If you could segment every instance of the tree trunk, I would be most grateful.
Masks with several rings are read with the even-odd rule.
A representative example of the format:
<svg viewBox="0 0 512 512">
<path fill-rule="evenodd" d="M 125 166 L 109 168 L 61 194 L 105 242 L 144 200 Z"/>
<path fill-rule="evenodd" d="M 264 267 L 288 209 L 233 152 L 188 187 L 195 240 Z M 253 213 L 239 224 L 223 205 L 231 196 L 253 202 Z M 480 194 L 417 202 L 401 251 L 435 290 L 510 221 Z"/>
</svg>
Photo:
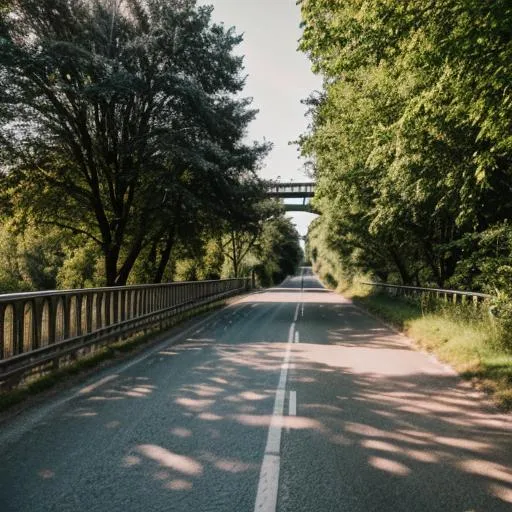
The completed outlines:
<svg viewBox="0 0 512 512">
<path fill-rule="evenodd" d="M 400 256 L 393 250 L 391 250 L 391 255 L 394 262 L 400 274 L 403 285 L 411 285 L 412 279 L 407 269 L 406 265 Z"/>
<path fill-rule="evenodd" d="M 173 226 L 172 231 L 168 233 L 164 248 L 163 248 L 159 263 L 154 276 L 153 283 L 161 283 L 163 276 L 171 255 L 174 244 L 175 236 L 175 230 Z"/>
<path fill-rule="evenodd" d="M 458 260 L 459 260 L 460 256 L 459 252 L 453 249 L 451 253 L 448 257 L 442 257 L 440 266 L 441 268 L 441 273 L 440 273 L 443 284 L 440 286 L 444 286 L 445 281 L 452 277 L 455 272 Z"/>
<path fill-rule="evenodd" d="M 386 283 L 388 278 L 388 271 L 386 270 L 379 270 L 375 271 L 376 276 L 384 283 Z"/>
<path fill-rule="evenodd" d="M 440 269 L 440 264 L 436 260 L 434 252 L 431 243 L 426 241 L 423 243 L 424 251 L 424 255 L 427 262 L 434 276 L 434 278 L 438 286 L 442 288 L 444 284 L 444 281 Z"/>
<path fill-rule="evenodd" d="M 118 273 L 115 281 L 115 285 L 120 286 L 125 286 L 130 273 L 143 247 L 143 242 L 145 237 L 143 234 L 139 234 L 132 247 L 127 257 Z"/>
<path fill-rule="evenodd" d="M 234 277 L 237 278 L 238 276 L 239 269 L 238 268 L 238 263 L 239 265 L 238 259 L 237 248 L 235 240 L 235 234 L 233 231 L 231 235 L 232 243 L 232 247 L 233 255 L 232 259 L 233 265 Z"/>
<path fill-rule="evenodd" d="M 117 265 L 119 256 L 119 248 L 114 246 L 115 247 L 109 247 L 104 250 L 105 275 L 106 281 L 106 286 L 116 286 L 117 269 Z"/>
<path fill-rule="evenodd" d="M 147 259 L 147 260 L 149 264 L 149 269 L 153 270 L 156 268 L 157 254 L 157 250 L 158 240 L 156 239 L 152 242 L 151 246 Z"/>
<path fill-rule="evenodd" d="M 181 193 L 175 201 L 174 210 L 174 221 L 168 232 L 164 248 L 161 255 L 159 263 L 154 276 L 153 283 L 159 283 L 162 281 L 164 273 L 168 263 L 175 243 L 176 237 L 181 220 L 182 204 Z"/>
</svg>

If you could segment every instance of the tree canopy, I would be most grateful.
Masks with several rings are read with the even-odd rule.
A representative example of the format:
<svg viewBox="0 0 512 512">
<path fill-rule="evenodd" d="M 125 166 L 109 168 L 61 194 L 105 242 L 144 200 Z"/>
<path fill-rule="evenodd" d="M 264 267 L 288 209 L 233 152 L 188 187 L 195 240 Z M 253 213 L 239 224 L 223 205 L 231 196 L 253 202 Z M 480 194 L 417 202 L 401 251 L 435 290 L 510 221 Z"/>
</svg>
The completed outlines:
<svg viewBox="0 0 512 512">
<path fill-rule="evenodd" d="M 197 7 L 194 0 L 13 0 L 0 8 L 0 218 L 5 239 L 0 251 L 17 257 L 16 264 L 0 268 L 7 288 L 25 287 L 80 286 L 95 284 L 122 285 L 132 281 L 157 282 L 176 276 L 177 250 L 185 260 L 202 261 L 214 241 L 229 234 L 239 241 L 250 235 L 250 247 L 235 253 L 234 267 L 228 272 L 238 276 L 243 260 L 261 233 L 262 222 L 269 216 L 264 207 L 265 185 L 255 173 L 271 144 L 246 141 L 247 126 L 257 113 L 242 94 L 245 78 L 242 58 L 233 52 L 243 38 L 232 29 L 211 22 L 211 7 Z M 37 260 L 47 271 L 28 273 L 25 257 L 41 246 Z M 56 254 L 46 264 L 43 251 Z M 205 274 L 220 276 L 220 267 Z"/>
<path fill-rule="evenodd" d="M 242 226 L 259 221 L 253 204 L 261 200 L 265 186 L 254 173 L 270 147 L 268 143 L 244 142 L 247 125 L 257 113 L 250 107 L 251 99 L 240 96 L 244 84 L 243 59 L 233 53 L 242 36 L 211 21 L 211 7 L 196 7 L 194 0 L 16 0 L 0 11 L 0 152 L 3 166 L 0 175 L 4 215 L 17 218 L 18 223 L 54 226 L 88 240 L 103 255 L 105 284 L 125 285 L 138 258 L 149 251 L 153 264 L 145 278 L 157 282 L 162 280 L 172 249 L 180 236 L 201 239 L 206 229 L 212 232 L 228 221 Z"/>
<path fill-rule="evenodd" d="M 323 91 L 308 100 L 313 120 L 311 130 L 301 138 L 302 153 L 312 159 L 317 183 L 316 207 L 323 213 L 324 246 L 338 255 L 339 263 L 348 273 L 363 272 L 405 283 L 492 290 L 506 286 L 512 271 L 510 238 L 512 149 L 512 98 L 509 85 L 512 74 L 512 7 L 508 1 L 450 0 L 396 2 L 391 0 L 350 0 L 346 1 L 308 0 L 301 1 L 304 32 L 300 47 L 310 57 L 314 70 L 325 78 Z"/>
</svg>

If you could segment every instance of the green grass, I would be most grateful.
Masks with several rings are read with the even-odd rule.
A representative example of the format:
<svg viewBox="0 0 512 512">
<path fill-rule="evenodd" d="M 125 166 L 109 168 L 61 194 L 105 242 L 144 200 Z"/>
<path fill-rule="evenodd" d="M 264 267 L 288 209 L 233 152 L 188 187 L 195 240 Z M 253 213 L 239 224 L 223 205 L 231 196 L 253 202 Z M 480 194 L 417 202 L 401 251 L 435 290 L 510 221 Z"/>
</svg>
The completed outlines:
<svg viewBox="0 0 512 512">
<path fill-rule="evenodd" d="M 144 333 L 137 333 L 126 339 L 98 348 L 89 355 L 83 356 L 67 365 L 43 375 L 37 375 L 16 388 L 0 393 L 0 413 L 44 391 L 50 390 L 60 384 L 67 383 L 70 379 L 78 376 L 83 378 L 103 364 L 118 361 L 142 349 L 151 342 L 158 342 L 163 338 L 162 334 L 167 330 L 178 325 L 191 318 L 224 306 L 227 301 L 221 300 L 183 313 L 169 319 L 162 330 L 157 327 L 148 330 Z"/>
<path fill-rule="evenodd" d="M 433 353 L 441 360 L 451 365 L 464 378 L 472 381 L 476 386 L 489 392 L 500 408 L 512 410 L 512 352 L 501 344 L 496 326 L 484 311 L 477 313 L 472 309 L 452 306 L 424 312 L 419 304 L 381 294 L 363 296 L 354 295 L 353 300 L 364 308 L 403 331 L 421 347 Z"/>
</svg>

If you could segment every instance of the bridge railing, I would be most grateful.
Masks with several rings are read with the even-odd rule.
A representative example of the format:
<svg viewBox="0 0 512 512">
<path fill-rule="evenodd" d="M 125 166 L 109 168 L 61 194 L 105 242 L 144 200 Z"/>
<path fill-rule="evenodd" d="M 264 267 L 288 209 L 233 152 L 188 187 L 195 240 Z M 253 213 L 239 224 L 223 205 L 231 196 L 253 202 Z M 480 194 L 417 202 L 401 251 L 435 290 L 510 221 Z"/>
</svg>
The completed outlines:
<svg viewBox="0 0 512 512">
<path fill-rule="evenodd" d="M 476 292 L 460 291 L 436 288 L 429 288 L 381 283 L 362 281 L 362 285 L 372 286 L 384 290 L 391 295 L 409 297 L 427 297 L 430 299 L 436 299 L 445 303 L 464 304 L 471 302 L 476 306 L 494 297 L 492 295 Z"/>
<path fill-rule="evenodd" d="M 315 189 L 315 183 L 308 182 L 300 183 L 289 182 L 291 183 L 275 183 L 270 186 L 268 190 L 271 193 L 277 194 L 292 193 L 306 193 L 313 194 Z"/>
<path fill-rule="evenodd" d="M 164 326 L 172 316 L 196 307 L 250 289 L 250 278 L 210 281 L 182 282 L 163 284 L 20 293 L 0 295 L 0 389 L 12 386 L 35 371 L 45 371 L 45 365 L 55 369 L 66 358 L 76 358 L 92 346 L 107 344 L 133 333 L 159 325 Z"/>
</svg>

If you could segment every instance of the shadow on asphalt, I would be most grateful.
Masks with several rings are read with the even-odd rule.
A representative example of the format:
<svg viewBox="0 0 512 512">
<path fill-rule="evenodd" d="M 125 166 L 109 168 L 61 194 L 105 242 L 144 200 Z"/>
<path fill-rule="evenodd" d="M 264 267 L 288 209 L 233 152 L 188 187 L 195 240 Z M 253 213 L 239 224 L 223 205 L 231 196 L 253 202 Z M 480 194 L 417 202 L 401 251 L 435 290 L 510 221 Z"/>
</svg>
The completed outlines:
<svg viewBox="0 0 512 512">
<path fill-rule="evenodd" d="M 398 336 L 367 317 L 347 302 L 335 305 L 312 294 L 299 327 L 300 343 L 293 345 L 288 388 L 296 391 L 298 399 L 297 416 L 283 416 L 281 481 L 286 483 L 286 502 L 279 502 L 278 510 L 425 511 L 507 511 L 512 504 L 511 437 L 502 416 L 483 410 L 479 395 L 458 384 L 458 379 L 437 368 L 411 372 L 407 363 L 401 368 L 387 367 L 387 360 L 396 350 L 408 351 L 411 357 L 417 357 Z M 263 339 L 256 339 L 250 323 L 235 336 L 219 321 L 203 333 L 197 333 L 185 343 L 163 349 L 136 367 L 131 376 L 123 376 L 80 397 L 71 411 L 61 416 L 61 425 L 50 435 L 58 437 L 62 454 L 83 455 L 77 447 L 86 446 L 94 431 L 112 443 L 112 467 L 103 463 L 105 452 L 92 450 L 85 452 L 96 469 L 95 481 L 101 483 L 63 492 L 59 498 L 63 509 L 77 500 L 85 511 L 108 488 L 114 488 L 113 472 L 124 481 L 124 486 L 134 490 L 139 503 L 182 510 L 213 510 L 235 500 L 235 510 L 252 510 L 260 468 L 286 342 L 281 332 L 287 332 L 290 320 L 288 311 L 286 318 L 276 318 L 284 328 L 270 328 Z M 255 294 L 246 299 L 244 305 L 234 308 L 235 320 L 252 320 L 260 307 L 262 319 L 273 303 L 274 292 L 282 293 L 286 302 L 287 288 L 266 291 L 271 296 L 263 305 Z M 67 468 L 64 461 L 62 467 L 40 466 L 37 476 L 48 485 Z M 128 422 L 111 402 L 127 402 L 132 412 Z M 78 438 L 65 436 L 69 424 L 80 422 Z M 44 432 L 36 432 L 32 443 L 45 442 Z M 119 454 L 115 448 L 117 442 L 130 448 Z M 136 510 L 136 503 L 126 502 L 126 510 Z M 328 330 L 319 328 L 326 323 L 336 326 Z M 147 423 L 150 417 L 158 429 Z M 163 367 L 168 376 L 161 380 Z"/>
<path fill-rule="evenodd" d="M 337 510 L 336 505 L 346 502 L 348 491 L 361 505 L 350 510 L 374 510 L 376 495 L 381 502 L 380 510 L 508 510 L 512 501 L 512 474 L 507 464 L 511 448 L 510 435 L 499 422 L 493 423 L 466 389 L 453 388 L 454 377 L 418 374 L 384 377 L 356 372 L 351 368 L 333 362 L 318 364 L 310 360 L 311 348 L 298 345 L 294 350 L 295 368 L 291 377 L 300 399 L 298 417 L 283 417 L 283 427 L 289 431 L 284 437 L 286 458 L 283 471 L 304 510 Z M 228 344 L 211 345 L 209 341 L 160 352 L 159 357 L 181 357 L 184 353 L 208 348 L 211 357 L 193 370 L 189 384 L 184 383 L 175 390 L 157 389 L 147 376 L 121 380 L 106 390 L 84 400 L 74 413 L 85 422 L 94 422 L 96 426 L 121 433 L 127 430 L 138 440 L 118 462 L 126 473 L 158 493 L 185 493 L 202 488 L 201 481 L 217 483 L 216 496 L 245 488 L 247 474 L 257 477 L 263 442 L 270 424 L 276 372 L 282 362 L 282 345 L 262 343 L 240 347 Z M 168 422 L 165 436 L 145 432 L 142 424 L 137 427 L 136 414 L 145 408 L 144 402 L 152 393 L 164 393 L 168 399 L 167 408 L 155 412 Z M 135 428 L 115 421 L 99 403 L 123 399 L 133 401 Z M 300 491 L 322 483 L 319 479 L 338 482 L 323 499 L 321 508 L 317 500 L 309 502 L 310 492 L 302 495 Z M 471 491 L 458 489 L 457 482 L 463 477 L 471 480 Z M 355 471 L 365 476 L 363 482 L 351 481 Z M 51 467 L 41 471 L 41 478 L 49 478 Z M 331 458 L 337 465 L 325 464 Z M 297 470 L 305 463 L 308 470 Z M 305 445 L 309 456 L 305 459 Z"/>
<path fill-rule="evenodd" d="M 348 504 L 348 510 L 508 511 L 512 502 L 512 473 L 508 464 L 512 447 L 510 432 L 505 430 L 500 417 L 484 411 L 475 393 L 457 385 L 457 378 L 442 373 L 408 372 L 406 368 L 385 372 L 379 370 L 389 349 L 410 350 L 385 329 L 378 326 L 364 336 L 355 325 L 353 338 L 344 330 L 342 335 L 334 329 L 329 334 L 324 353 L 310 343 L 293 345 L 294 367 L 288 378 L 299 398 L 298 416 L 282 418 L 284 456 L 281 476 L 287 483 L 289 503 L 295 503 L 295 510 L 339 510 L 340 504 Z M 74 414 L 84 422 L 93 422 L 94 426 L 134 437 L 133 447 L 117 461 L 126 477 L 158 494 L 177 493 L 181 496 L 194 492 L 193 504 L 199 511 L 236 490 L 241 494 L 239 505 L 243 511 L 254 499 L 254 490 L 246 481 L 254 482 L 260 469 L 261 455 L 270 422 L 277 375 L 281 366 L 284 346 L 280 339 L 257 341 L 247 332 L 233 344 L 221 336 L 190 339 L 188 343 L 158 353 L 148 365 L 157 365 L 172 357 L 173 365 L 180 365 L 180 358 L 208 353 L 181 382 L 169 378 L 169 388 L 156 387 L 149 373 L 136 377 L 123 378 L 92 396 L 84 397 Z M 166 423 L 165 433 L 153 434 L 137 422 L 137 415 L 150 405 L 146 398 L 156 393 L 165 396 L 163 409 L 152 411 Z M 134 424 L 120 425 L 104 405 L 111 400 L 129 400 L 133 402 Z M 364 357 L 375 358 L 375 372 L 365 370 Z M 325 481 L 333 483 L 322 495 L 304 490 L 325 486 Z M 351 361 L 346 354 L 358 350 L 360 356 Z M 48 467 L 41 475 L 45 478 L 53 471 Z"/>
</svg>

